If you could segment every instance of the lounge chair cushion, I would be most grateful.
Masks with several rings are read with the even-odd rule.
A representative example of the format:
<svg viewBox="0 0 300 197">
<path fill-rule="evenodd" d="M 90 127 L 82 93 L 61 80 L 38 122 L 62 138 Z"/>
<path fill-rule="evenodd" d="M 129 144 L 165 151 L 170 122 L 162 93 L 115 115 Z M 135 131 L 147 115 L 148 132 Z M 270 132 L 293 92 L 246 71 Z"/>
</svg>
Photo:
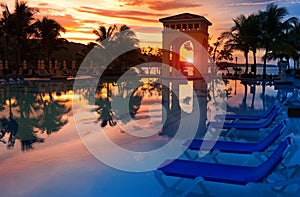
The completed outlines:
<svg viewBox="0 0 300 197">
<path fill-rule="evenodd" d="M 216 122 L 210 122 L 209 121 L 208 126 L 219 128 L 228 129 L 232 128 L 241 129 L 257 129 L 264 128 L 268 127 L 277 116 L 280 110 L 280 107 L 276 107 L 269 116 L 269 117 L 262 122 L 255 122 L 254 120 L 250 122 L 249 120 L 246 124 L 246 122 L 236 122 L 230 123 L 224 122 L 226 123 Z"/>
<path fill-rule="evenodd" d="M 283 122 L 279 124 L 263 139 L 263 140 L 257 143 L 245 142 L 223 141 L 201 140 L 197 139 L 185 141 L 184 145 L 189 146 L 188 148 L 192 150 L 199 150 L 200 148 L 203 150 L 218 150 L 222 152 L 246 153 L 251 153 L 261 151 L 265 149 L 276 140 L 279 136 L 281 131 L 284 127 L 284 123 Z"/>
<path fill-rule="evenodd" d="M 257 167 L 253 166 L 242 166 L 226 164 L 212 163 L 202 162 L 187 160 L 175 159 L 177 160 L 167 160 L 157 169 L 162 171 L 165 175 L 186 178 L 194 179 L 201 176 L 204 180 L 209 181 L 228 183 L 234 184 L 245 185 L 250 182 L 259 182 L 271 172 L 282 160 L 284 152 L 290 143 L 290 138 L 286 138 L 276 149 L 269 158 Z"/>
<path fill-rule="evenodd" d="M 243 120 L 258 120 L 268 118 L 268 117 L 271 113 L 276 107 L 278 105 L 278 101 L 275 101 L 269 109 L 265 111 L 265 113 L 258 115 L 246 115 L 230 114 L 219 114 L 215 115 L 215 119 L 219 119 L 232 120 L 236 119 Z"/>
</svg>

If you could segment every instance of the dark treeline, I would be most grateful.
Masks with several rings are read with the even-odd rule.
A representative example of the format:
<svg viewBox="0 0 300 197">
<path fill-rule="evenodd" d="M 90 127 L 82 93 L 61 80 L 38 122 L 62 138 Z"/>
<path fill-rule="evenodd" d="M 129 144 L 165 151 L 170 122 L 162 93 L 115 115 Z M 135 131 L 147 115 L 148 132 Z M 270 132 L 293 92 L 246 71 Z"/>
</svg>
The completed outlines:
<svg viewBox="0 0 300 197">
<path fill-rule="evenodd" d="M 47 17 L 40 19 L 34 18 L 38 10 L 34 8 L 30 8 L 25 1 L 16 0 L 14 9 L 10 10 L 6 4 L 1 4 L 2 14 L 0 20 L 0 58 L 3 62 L 8 60 L 9 70 L 17 70 L 21 68 L 25 59 L 30 70 L 37 68 L 37 62 L 42 58 L 48 66 L 48 62 L 57 60 L 61 61 L 66 60 L 70 66 L 71 60 L 75 60 L 78 67 L 81 62 L 92 49 L 110 50 L 114 47 L 126 44 L 135 49 L 127 52 L 114 60 L 106 69 L 107 75 L 112 73 L 119 74 L 124 73 L 131 67 L 147 61 L 161 61 L 161 52 L 159 49 L 153 54 L 154 48 L 139 49 L 139 42 L 135 34 L 128 26 L 124 25 L 118 27 L 115 25 L 107 26 L 100 26 L 92 32 L 98 37 L 94 42 L 87 45 L 72 43 L 61 37 L 61 33 L 67 30 L 54 20 Z M 272 4 L 266 6 L 266 10 L 251 14 L 247 16 L 241 15 L 233 20 L 234 24 L 230 30 L 222 33 L 218 39 L 210 49 L 211 56 L 217 63 L 223 61 L 233 61 L 233 51 L 240 51 L 244 54 L 245 60 L 245 74 L 251 73 L 256 75 L 257 59 L 257 52 L 260 50 L 264 52 L 263 59 L 263 77 L 266 77 L 266 71 L 267 61 L 274 60 L 288 63 L 290 59 L 294 59 L 294 68 L 299 68 L 300 34 L 299 18 L 293 17 L 287 18 L 288 12 L 286 8 Z M 248 56 L 252 53 L 254 62 L 249 70 Z"/>
<path fill-rule="evenodd" d="M 0 19 L 0 52 L 2 61 L 8 61 L 9 69 L 14 70 L 20 69 L 24 60 L 28 62 L 29 66 L 36 65 L 38 58 L 48 61 L 55 50 L 61 49 L 66 40 L 60 37 L 60 33 L 67 31 L 59 23 L 54 20 L 44 16 L 42 19 L 36 19 L 35 15 L 38 11 L 37 9 L 31 8 L 27 5 L 27 2 L 16 0 L 14 9 L 10 10 L 6 4 L 1 4 L 2 11 L 2 15 Z"/>
<path fill-rule="evenodd" d="M 258 50 L 262 50 L 264 54 L 262 58 L 263 62 L 263 77 L 265 78 L 267 73 L 266 72 L 267 61 L 274 60 L 278 60 L 279 63 L 284 62 L 289 63 L 290 58 L 294 60 L 294 68 L 299 68 L 300 48 L 300 30 L 299 19 L 295 17 L 287 18 L 288 12 L 285 7 L 278 7 L 278 5 L 272 4 L 267 6 L 265 11 L 259 11 L 248 16 L 241 15 L 234 19 L 233 18 L 234 25 L 230 30 L 222 33 L 221 35 L 211 48 L 212 57 L 217 62 L 224 61 L 232 61 L 233 57 L 232 53 L 235 51 L 240 51 L 244 54 L 246 67 L 245 72 L 246 76 L 250 72 L 256 76 L 257 59 L 256 55 Z M 250 71 L 249 68 L 248 57 L 251 52 L 253 56 L 253 64 Z"/>
</svg>

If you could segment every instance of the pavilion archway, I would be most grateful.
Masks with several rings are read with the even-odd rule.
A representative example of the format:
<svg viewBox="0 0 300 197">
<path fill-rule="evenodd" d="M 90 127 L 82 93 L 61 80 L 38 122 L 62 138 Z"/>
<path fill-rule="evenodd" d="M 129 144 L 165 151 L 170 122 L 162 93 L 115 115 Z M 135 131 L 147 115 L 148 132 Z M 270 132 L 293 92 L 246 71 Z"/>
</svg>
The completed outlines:
<svg viewBox="0 0 300 197">
<path fill-rule="evenodd" d="M 163 23 L 162 40 L 162 61 L 163 65 L 169 65 L 162 67 L 162 78 L 165 84 L 170 84 L 170 87 L 164 87 L 162 93 L 162 103 L 164 110 L 163 119 L 166 119 L 167 126 L 168 128 L 168 120 L 171 124 L 176 121 L 173 116 L 181 111 L 179 102 L 180 88 L 181 85 L 186 85 L 186 83 L 181 80 L 177 80 L 178 75 L 187 75 L 186 78 L 193 81 L 193 89 L 196 93 L 196 97 L 198 98 L 198 102 L 194 102 L 193 105 L 193 109 L 203 109 L 200 113 L 203 118 L 200 121 L 198 131 L 205 127 L 207 104 L 207 85 L 203 76 L 208 73 L 208 55 L 207 51 L 208 47 L 208 27 L 212 25 L 205 17 L 188 13 L 185 13 L 160 19 L 158 20 Z M 187 43 L 189 43 L 193 54 L 192 59 L 181 53 L 181 48 Z M 192 73 L 186 73 L 183 64 L 192 65 Z M 168 130 L 177 130 L 172 128 Z M 169 131 L 162 131 L 167 133 Z"/>
</svg>

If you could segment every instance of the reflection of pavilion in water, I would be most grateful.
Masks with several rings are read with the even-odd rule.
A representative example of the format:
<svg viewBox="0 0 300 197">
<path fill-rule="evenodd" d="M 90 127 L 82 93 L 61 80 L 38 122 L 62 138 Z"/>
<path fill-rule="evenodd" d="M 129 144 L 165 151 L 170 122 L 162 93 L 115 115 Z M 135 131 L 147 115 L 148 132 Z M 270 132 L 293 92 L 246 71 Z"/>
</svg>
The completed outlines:
<svg viewBox="0 0 300 197">
<path fill-rule="evenodd" d="M 208 55 L 207 51 L 208 45 L 208 28 L 211 24 L 205 17 L 187 13 L 185 13 L 160 19 L 159 21 L 163 23 L 164 29 L 162 33 L 163 39 L 163 47 L 162 84 L 164 84 L 162 98 L 162 103 L 165 110 L 163 117 L 166 121 L 162 134 L 174 135 L 182 119 L 181 109 L 179 103 L 180 85 L 185 85 L 189 82 L 182 75 L 188 75 L 188 79 L 193 80 L 193 88 L 194 92 L 193 99 L 197 99 L 198 103 L 194 100 L 192 110 L 199 110 L 199 125 L 197 131 L 197 136 L 203 136 L 205 132 L 205 126 L 207 115 L 207 79 L 204 79 L 208 72 Z M 193 64 L 192 74 L 190 70 L 185 69 L 182 65 L 188 65 L 189 68 L 192 63 Z"/>
</svg>

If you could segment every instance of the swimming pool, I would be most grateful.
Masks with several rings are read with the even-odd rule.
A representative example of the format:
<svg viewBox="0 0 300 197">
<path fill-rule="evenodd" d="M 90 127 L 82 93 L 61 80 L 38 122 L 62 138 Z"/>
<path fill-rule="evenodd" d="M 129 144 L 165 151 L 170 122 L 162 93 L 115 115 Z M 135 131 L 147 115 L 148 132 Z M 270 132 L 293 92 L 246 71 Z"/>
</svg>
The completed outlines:
<svg viewBox="0 0 300 197">
<path fill-rule="evenodd" d="M 129 84 L 120 84 L 109 81 L 98 83 L 99 91 L 95 91 L 84 88 L 73 91 L 73 81 L 59 81 L 33 82 L 29 85 L 19 85 L 2 86 L 0 90 L 1 112 L 0 116 L 8 117 L 11 113 L 20 126 L 14 147 L 8 150 L 5 144 L 1 144 L 0 155 L 1 166 L 0 170 L 1 176 L 0 182 L 1 196 L 64 196 L 69 195 L 84 196 L 119 196 L 127 192 L 135 196 L 158 196 L 164 192 L 154 177 L 152 171 L 131 172 L 119 170 L 109 165 L 112 160 L 114 165 L 128 169 L 135 168 L 131 161 L 145 163 L 143 162 L 155 163 L 152 158 L 147 158 L 143 153 L 154 151 L 164 146 L 170 142 L 170 137 L 166 135 L 158 135 L 162 128 L 161 87 L 152 81 L 141 83 L 138 89 L 131 89 Z M 206 119 L 209 119 L 215 97 L 226 102 L 227 111 L 243 113 L 261 113 L 269 107 L 276 99 L 280 100 L 292 96 L 293 91 L 286 88 L 276 89 L 270 84 L 244 82 L 239 80 L 225 81 L 225 90 L 214 95 L 210 91 L 207 98 L 207 115 Z M 214 195 L 219 196 L 224 194 L 237 195 L 253 195 L 260 191 L 262 195 L 274 194 L 267 190 L 246 189 L 220 184 L 213 191 Z M 183 86 L 181 90 L 183 94 L 178 99 L 180 105 L 186 113 L 190 113 L 193 100 L 188 89 Z M 119 105 L 116 111 L 109 97 L 128 100 L 130 106 L 129 114 L 117 113 L 123 110 Z M 223 156 L 222 161 L 255 163 L 254 159 L 250 157 L 234 159 L 230 156 Z M 129 158 L 121 152 L 117 152 L 118 148 L 138 153 Z M 110 148 L 104 141 L 104 136 L 118 146 Z M 100 154 L 109 161 L 96 159 L 93 154 Z M 217 112 L 222 112 L 225 110 L 218 107 Z M 86 144 L 97 147 L 92 150 Z M 81 115 L 74 119 L 74 113 Z M 99 133 L 105 134 L 101 140 Z M 134 97 L 126 98 L 134 93 Z M 5 136 L 6 142 L 9 136 Z M 300 162 L 295 158 L 295 162 Z M 104 118 L 107 122 L 103 123 Z"/>
</svg>

